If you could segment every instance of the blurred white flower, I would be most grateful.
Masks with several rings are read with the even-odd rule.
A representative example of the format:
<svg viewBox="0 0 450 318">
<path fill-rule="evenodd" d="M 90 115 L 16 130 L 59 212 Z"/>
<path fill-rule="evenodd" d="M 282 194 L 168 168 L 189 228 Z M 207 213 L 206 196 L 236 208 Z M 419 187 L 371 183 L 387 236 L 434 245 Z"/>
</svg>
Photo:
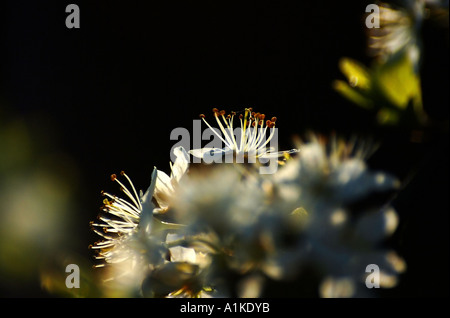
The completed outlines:
<svg viewBox="0 0 450 318">
<path fill-rule="evenodd" d="M 239 170 L 234 166 L 224 165 L 204 173 L 193 174 L 182 183 L 173 205 L 177 220 L 187 224 L 184 235 L 195 238 L 199 233 L 206 233 L 197 243 L 202 249 L 206 245 L 214 259 L 223 260 L 211 263 L 211 282 L 221 282 L 226 285 L 239 282 L 223 282 L 223 273 L 229 271 L 245 276 L 260 273 L 275 280 L 287 279 L 295 274 L 299 267 L 298 263 L 302 256 L 302 251 L 296 240 L 290 240 L 290 236 L 298 230 L 296 222 L 292 222 L 292 209 L 276 198 L 269 179 L 259 174 L 254 170 Z M 257 294 L 261 293 L 264 280 L 257 275 L 252 279 L 245 279 L 240 284 L 242 295 L 252 295 L 252 291 Z M 220 290 L 226 293 L 230 286 Z M 247 290 L 247 286 L 252 286 L 252 290 Z M 259 285 L 257 293 L 255 285 Z"/>
<path fill-rule="evenodd" d="M 170 255 L 170 262 L 186 262 L 199 265 L 205 267 L 209 264 L 210 260 L 205 252 L 197 251 L 194 248 L 182 246 L 182 244 L 186 244 L 186 237 L 182 235 L 175 233 L 168 233 L 166 237 L 166 242 L 169 247 Z M 179 243 L 177 246 L 177 241 Z"/>
<path fill-rule="evenodd" d="M 93 225 L 104 240 L 93 247 L 108 264 L 114 264 L 114 279 L 123 283 L 128 293 L 152 297 L 211 297 L 220 296 L 257 297 L 266 295 L 270 282 L 301 283 L 311 267 L 319 279 L 318 291 L 322 297 L 350 297 L 371 295 L 364 285 L 367 274 L 365 270 L 368 264 L 377 264 L 380 268 L 380 286 L 387 288 L 396 286 L 398 274 L 406 270 L 405 262 L 392 251 L 378 247 L 384 240 L 393 234 L 398 224 L 398 217 L 394 209 L 384 204 L 355 208 L 363 200 L 375 192 L 382 192 L 398 188 L 400 182 L 389 174 L 370 170 L 364 161 L 373 149 L 361 141 L 349 142 L 335 138 L 328 142 L 312 134 L 310 141 L 297 144 L 303 150 L 298 157 L 291 159 L 273 175 L 260 175 L 254 166 L 222 165 L 209 169 L 191 170 L 188 178 L 181 178 L 187 170 L 187 155 L 182 148 L 177 150 L 171 177 L 164 174 L 162 178 L 156 177 L 160 172 L 155 169 L 150 187 L 144 195 L 138 196 L 130 180 L 123 174 L 131 184 L 130 191 L 113 176 L 113 180 L 118 182 L 131 202 L 106 194 L 104 211 L 108 215 L 100 217 L 101 223 Z M 155 200 L 161 209 L 170 207 L 171 218 L 178 223 L 171 226 L 158 220 L 159 214 L 153 204 Z M 165 194 L 158 203 L 155 194 L 159 184 L 159 192 Z"/>
<path fill-rule="evenodd" d="M 404 6 L 400 7 L 382 2 L 378 4 L 379 10 L 379 14 L 380 28 L 369 28 L 369 41 L 368 45 L 370 54 L 379 58 L 383 62 L 399 53 L 406 53 L 409 57 L 413 65 L 418 65 L 420 57 L 420 42 L 419 35 L 425 12 L 425 1 L 421 0 L 412 0 L 408 1 L 403 1 Z"/>
<path fill-rule="evenodd" d="M 398 220 L 397 214 L 391 207 L 383 209 L 368 211 L 358 211 L 358 215 L 352 217 L 347 209 L 338 211 L 346 214 L 346 220 L 339 224 L 328 223 L 326 216 L 334 213 L 324 213 L 323 219 L 315 218 L 309 225 L 306 231 L 305 239 L 309 246 L 309 259 L 316 265 L 318 270 L 324 278 L 320 292 L 322 297 L 364 297 L 374 295 L 364 284 L 367 275 L 366 268 L 368 264 L 376 264 L 380 269 L 380 288 L 393 288 L 397 283 L 397 276 L 405 271 L 406 263 L 394 251 L 380 247 L 382 242 L 395 231 Z M 347 286 L 343 293 L 342 282 Z"/>
<path fill-rule="evenodd" d="M 350 142 L 334 138 L 329 142 L 313 135 L 310 142 L 300 144 L 302 151 L 298 157 L 291 160 L 274 175 L 275 185 L 281 196 L 305 209 L 307 217 L 300 238 L 307 247 L 307 258 L 324 278 L 320 291 L 322 296 L 335 297 L 366 296 L 367 289 L 364 285 L 365 269 L 368 264 L 377 264 L 381 269 L 385 284 L 381 287 L 394 287 L 396 282 L 396 276 L 405 269 L 405 262 L 391 251 L 381 249 L 377 246 L 395 231 L 398 223 L 396 211 L 383 203 L 368 210 L 350 207 L 351 203 L 359 202 L 374 193 L 397 189 L 400 184 L 398 180 L 389 174 L 369 170 L 365 162 L 371 148 L 364 145 L 356 146 L 356 141 Z"/>
<path fill-rule="evenodd" d="M 302 150 L 298 157 L 291 160 L 274 175 L 274 179 L 283 197 L 287 200 L 297 200 L 300 205 L 314 204 L 346 204 L 360 200 L 370 193 L 393 189 L 397 189 L 400 185 L 399 181 L 390 175 L 382 172 L 373 172 L 368 169 L 365 160 L 374 149 L 360 140 L 358 146 L 356 140 L 347 142 L 333 137 L 329 143 L 319 136 L 311 135 L 309 143 L 299 142 L 298 147 Z M 307 208 L 308 212 L 312 207 Z"/>
</svg>

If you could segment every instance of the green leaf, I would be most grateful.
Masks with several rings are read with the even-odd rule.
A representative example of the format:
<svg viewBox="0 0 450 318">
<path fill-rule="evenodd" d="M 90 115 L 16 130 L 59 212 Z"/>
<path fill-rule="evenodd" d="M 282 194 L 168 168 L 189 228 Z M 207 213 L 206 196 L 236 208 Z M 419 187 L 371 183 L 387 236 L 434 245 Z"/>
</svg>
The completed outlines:
<svg viewBox="0 0 450 318">
<path fill-rule="evenodd" d="M 375 69 L 374 79 L 383 94 L 394 106 L 403 110 L 406 109 L 410 100 L 420 98 L 421 94 L 418 75 L 414 71 L 414 67 L 408 55 L 405 53 L 394 59 L 392 59 Z"/>
<path fill-rule="evenodd" d="M 358 91 L 355 89 L 351 87 L 346 82 L 339 80 L 335 80 L 333 83 L 333 88 L 342 95 L 346 98 L 358 105 L 362 107 L 367 109 L 371 109 L 373 108 L 373 104 L 372 100 L 366 97 Z"/>
<path fill-rule="evenodd" d="M 369 72 L 366 67 L 362 64 L 356 61 L 349 58 L 342 58 L 339 62 L 339 67 L 342 72 L 347 78 L 350 86 L 352 87 L 356 87 L 362 90 L 369 90 L 371 86 L 371 81 Z"/>
</svg>

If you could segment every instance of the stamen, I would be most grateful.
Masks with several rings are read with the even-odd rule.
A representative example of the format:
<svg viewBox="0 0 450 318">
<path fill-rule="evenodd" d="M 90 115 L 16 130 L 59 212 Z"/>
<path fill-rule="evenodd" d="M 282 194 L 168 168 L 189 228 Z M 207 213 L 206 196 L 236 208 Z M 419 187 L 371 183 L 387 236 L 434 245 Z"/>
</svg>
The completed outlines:
<svg viewBox="0 0 450 318">
<path fill-rule="evenodd" d="M 268 126 L 267 125 L 264 129 L 263 126 L 264 125 L 261 125 L 260 130 L 260 134 L 259 139 L 255 146 L 256 150 L 257 149 L 260 147 L 261 141 L 262 143 L 265 139 L 266 134 Z"/>
<path fill-rule="evenodd" d="M 140 203 L 136 199 L 122 183 L 116 178 L 112 181 L 116 181 L 121 187 L 121 191 L 122 189 L 126 195 L 132 200 L 136 207 L 137 207 L 141 209 L 141 207 Z M 129 178 L 126 179 L 130 180 Z M 135 189 L 134 192 L 136 192 Z M 134 190 L 134 187 L 133 188 Z"/>
<path fill-rule="evenodd" d="M 263 128 L 264 122 L 263 120 L 260 120 L 259 124 L 260 124 L 259 130 L 258 133 L 259 133 L 257 138 L 255 140 L 252 145 L 252 149 L 257 150 L 259 145 L 264 139 L 266 135 L 267 126 L 265 129 Z"/>
<path fill-rule="evenodd" d="M 136 198 L 138 203 L 139 209 L 142 209 L 142 205 L 141 205 L 139 197 L 133 184 L 130 178 L 126 175 L 124 171 L 122 171 L 121 174 L 123 176 L 127 179 L 132 188 L 134 194 Z"/>
<path fill-rule="evenodd" d="M 275 125 L 275 123 L 271 122 L 271 125 L 268 127 L 271 128 L 271 134 L 269 136 L 265 143 L 260 146 L 262 148 L 263 146 L 264 148 L 266 144 L 270 142 L 273 137 L 275 133 L 275 129 L 272 129 Z"/>
<path fill-rule="evenodd" d="M 229 136 L 225 129 L 221 123 L 221 122 L 218 115 L 217 114 L 219 113 L 215 113 L 216 115 L 215 117 L 218 124 L 227 141 L 227 142 L 224 143 L 229 147 L 227 148 L 233 149 L 232 145 L 233 143 L 233 142 Z M 222 117 L 225 121 L 223 114 Z"/>
<path fill-rule="evenodd" d="M 209 127 L 214 134 L 218 137 L 227 145 L 228 145 L 227 141 L 226 141 L 222 138 L 223 137 L 219 135 L 204 118 L 202 118 L 203 122 Z M 217 120 L 217 115 L 216 118 Z"/>
<path fill-rule="evenodd" d="M 110 202 L 111 204 L 117 202 L 115 201 L 119 202 L 116 204 L 123 206 L 124 203 L 126 205 L 139 215 L 140 211 L 138 208 L 127 201 L 118 197 L 112 195 L 106 192 L 105 191 L 104 195 L 107 196 L 112 199 Z"/>
<path fill-rule="evenodd" d="M 227 140 L 228 140 L 234 144 L 234 148 L 230 147 L 228 148 L 235 150 L 237 150 L 238 147 L 237 146 L 236 139 L 235 139 L 231 120 L 227 121 L 223 114 L 222 117 L 222 118 L 224 122 L 227 127 L 229 132 L 229 137 L 226 133 L 225 135 L 226 137 L 228 136 Z M 229 114 L 228 117 L 229 115 L 231 119 L 231 117 Z"/>
<path fill-rule="evenodd" d="M 216 132 L 206 120 L 203 114 L 199 116 L 215 134 L 217 136 L 225 143 L 226 147 L 233 150 L 237 153 L 258 151 L 259 147 L 264 147 L 274 137 L 274 131 L 271 131 L 269 138 L 266 140 L 267 129 L 271 129 L 275 127 L 276 117 L 266 120 L 266 115 L 262 113 L 253 111 L 253 108 L 249 107 L 242 111 L 238 112 L 232 111 L 228 114 L 226 114 L 225 110 L 220 110 L 214 107 L 213 110 L 217 123 L 222 134 Z M 241 135 L 239 145 L 233 130 L 233 118 L 238 113 L 241 127 Z"/>
</svg>

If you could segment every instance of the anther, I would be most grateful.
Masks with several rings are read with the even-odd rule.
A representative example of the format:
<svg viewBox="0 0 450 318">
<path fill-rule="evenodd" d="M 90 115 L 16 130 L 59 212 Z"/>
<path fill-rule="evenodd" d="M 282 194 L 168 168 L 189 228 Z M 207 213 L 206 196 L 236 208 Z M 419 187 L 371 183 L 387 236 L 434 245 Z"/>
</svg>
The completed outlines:
<svg viewBox="0 0 450 318">
<path fill-rule="evenodd" d="M 122 171 L 120 172 L 121 176 L 124 176 L 126 174 L 124 173 L 126 172 Z"/>
<path fill-rule="evenodd" d="M 204 114 L 200 114 L 199 117 L 202 119 L 206 117 Z"/>
<path fill-rule="evenodd" d="M 112 174 L 111 176 L 111 180 L 114 181 L 115 181 L 117 177 L 116 174 Z"/>
<path fill-rule="evenodd" d="M 277 121 L 277 117 L 273 117 L 272 116 L 271 121 L 275 123 Z"/>
<path fill-rule="evenodd" d="M 211 110 L 215 113 L 216 113 L 220 111 L 216 108 L 214 108 Z"/>
</svg>

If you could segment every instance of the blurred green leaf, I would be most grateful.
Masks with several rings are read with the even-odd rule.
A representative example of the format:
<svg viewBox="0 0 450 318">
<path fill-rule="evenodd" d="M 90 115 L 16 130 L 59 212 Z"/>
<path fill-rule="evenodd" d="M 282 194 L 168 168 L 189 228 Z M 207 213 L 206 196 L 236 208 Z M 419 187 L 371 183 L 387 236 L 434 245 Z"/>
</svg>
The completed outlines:
<svg viewBox="0 0 450 318">
<path fill-rule="evenodd" d="M 370 89 L 371 85 L 371 80 L 369 72 L 365 66 L 358 62 L 349 58 L 342 58 L 339 62 L 339 67 L 342 72 L 347 78 L 351 87 L 356 87 L 362 90 L 366 90 Z"/>
<path fill-rule="evenodd" d="M 353 88 L 347 83 L 341 80 L 335 80 L 333 83 L 333 88 L 343 96 L 357 105 L 367 109 L 371 109 L 374 107 L 373 102 L 370 98 L 368 98 L 357 90 Z"/>
<path fill-rule="evenodd" d="M 339 67 L 347 81 L 339 80 L 335 80 L 332 85 L 334 90 L 350 101 L 359 106 L 374 112 L 375 118 L 380 125 L 393 125 L 406 124 L 410 126 L 425 125 L 427 117 L 423 109 L 420 80 L 419 76 L 416 72 L 410 57 L 406 51 L 403 51 L 384 62 L 377 61 L 369 68 L 356 61 L 349 58 L 342 58 L 339 62 Z"/>
<path fill-rule="evenodd" d="M 403 110 L 406 108 L 410 100 L 415 99 L 420 96 L 421 89 L 420 88 L 420 83 L 418 75 L 414 71 L 414 66 L 411 62 L 407 54 L 402 54 L 394 59 L 387 60 L 388 62 L 376 65 L 378 66 L 374 68 L 374 79 L 385 97 L 395 106 Z"/>
</svg>

